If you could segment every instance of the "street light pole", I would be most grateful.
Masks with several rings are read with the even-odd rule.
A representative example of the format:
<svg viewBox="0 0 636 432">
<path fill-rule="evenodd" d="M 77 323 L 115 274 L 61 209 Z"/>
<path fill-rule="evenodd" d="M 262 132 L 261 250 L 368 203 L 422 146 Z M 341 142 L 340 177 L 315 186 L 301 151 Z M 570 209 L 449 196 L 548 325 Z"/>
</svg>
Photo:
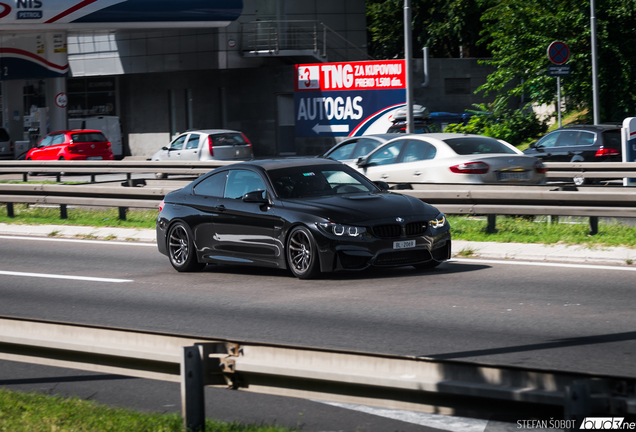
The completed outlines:
<svg viewBox="0 0 636 432">
<path fill-rule="evenodd" d="M 595 14 L 595 0 L 590 0 L 591 10 L 591 44 L 592 66 L 593 95 L 593 116 L 595 125 L 600 123 L 599 93 L 598 78 L 597 53 L 596 19 Z"/>
<path fill-rule="evenodd" d="M 406 94 L 407 128 L 406 132 L 410 134 L 414 132 L 413 115 L 412 109 L 413 103 L 413 89 L 411 75 L 412 65 L 412 45 L 411 47 L 412 39 L 412 24 L 410 0 L 404 0 L 404 36 L 405 40 L 404 44 L 405 48 L 405 64 L 406 72 L 405 70 L 406 82 Z"/>
</svg>

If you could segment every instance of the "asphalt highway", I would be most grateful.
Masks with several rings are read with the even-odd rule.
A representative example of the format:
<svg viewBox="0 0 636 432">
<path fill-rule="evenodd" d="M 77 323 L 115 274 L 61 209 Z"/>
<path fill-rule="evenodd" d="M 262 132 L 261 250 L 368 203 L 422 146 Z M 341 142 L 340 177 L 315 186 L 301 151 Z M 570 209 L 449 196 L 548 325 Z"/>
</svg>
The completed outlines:
<svg viewBox="0 0 636 432">
<path fill-rule="evenodd" d="M 634 270 L 622 267 L 516 265 L 512 262 L 457 258 L 428 273 L 408 268 L 360 273 L 327 275 L 322 280 L 298 281 L 285 271 L 226 266 L 209 266 L 201 273 L 178 274 L 152 244 L 38 239 L 0 237 L 0 315 L 33 318 L 232 339 L 492 363 L 636 377 L 636 330 Z M 225 420 L 274 421 L 305 430 L 423 430 L 422 425 L 308 401 L 292 400 L 271 402 L 276 410 L 261 400 L 253 407 L 230 390 L 212 390 L 208 400 L 208 414 Z M 110 403 L 162 411 L 179 409 L 178 388 L 169 390 L 172 385 L 125 378 L 86 378 L 86 373 L 2 362 L 0 366 L 0 385 L 10 388 L 32 388 L 58 392 L 74 383 L 85 390 L 76 390 L 82 395 Z M 140 399 L 138 381 L 154 389 Z M 109 399 L 108 394 L 119 394 L 123 401 Z M 240 396 L 256 401 L 256 395 Z M 120 387 L 130 389 L 126 397 Z"/>
</svg>

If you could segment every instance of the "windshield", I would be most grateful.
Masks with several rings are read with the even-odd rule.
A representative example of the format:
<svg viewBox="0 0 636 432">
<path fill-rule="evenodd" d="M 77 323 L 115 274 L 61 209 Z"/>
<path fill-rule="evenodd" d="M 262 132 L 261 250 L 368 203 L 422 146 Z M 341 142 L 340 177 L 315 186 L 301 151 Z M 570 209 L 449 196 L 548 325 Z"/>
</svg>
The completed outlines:
<svg viewBox="0 0 636 432">
<path fill-rule="evenodd" d="M 341 167 L 331 165 L 327 166 L 309 166 L 295 167 L 273 170 L 268 172 L 270 178 L 278 196 L 285 199 L 292 198 L 302 198 L 331 195 L 367 192 L 377 192 L 378 188 L 364 177 L 355 171 L 345 166 Z"/>
<path fill-rule="evenodd" d="M 513 154 L 517 154 L 514 150 L 495 139 L 487 137 L 460 137 L 458 138 L 452 138 L 443 140 L 451 147 L 451 149 L 460 155 L 485 154 L 496 153 Z"/>
</svg>

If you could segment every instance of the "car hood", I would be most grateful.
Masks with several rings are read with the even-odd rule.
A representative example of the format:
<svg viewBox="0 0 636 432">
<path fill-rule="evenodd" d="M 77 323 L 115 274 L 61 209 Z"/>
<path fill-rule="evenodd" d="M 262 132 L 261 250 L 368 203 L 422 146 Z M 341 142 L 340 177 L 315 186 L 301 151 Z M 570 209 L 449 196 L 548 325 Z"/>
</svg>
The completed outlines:
<svg viewBox="0 0 636 432">
<path fill-rule="evenodd" d="M 302 199 L 284 200 L 283 205 L 286 209 L 298 211 L 321 217 L 337 223 L 359 223 L 378 222 L 384 220 L 392 223 L 397 216 L 409 220 L 431 220 L 440 213 L 438 209 L 413 197 L 389 192 L 384 193 L 371 193 L 316 197 Z"/>
</svg>

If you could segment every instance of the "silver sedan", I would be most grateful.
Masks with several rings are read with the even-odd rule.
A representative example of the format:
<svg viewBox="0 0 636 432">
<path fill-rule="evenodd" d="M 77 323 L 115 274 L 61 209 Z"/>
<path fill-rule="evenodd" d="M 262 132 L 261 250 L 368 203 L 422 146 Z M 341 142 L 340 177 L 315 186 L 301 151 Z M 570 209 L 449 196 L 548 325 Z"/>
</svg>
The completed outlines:
<svg viewBox="0 0 636 432">
<path fill-rule="evenodd" d="M 527 156 L 513 146 L 501 140 L 478 135 L 443 133 L 400 136 L 386 143 L 369 154 L 350 164 L 372 180 L 393 183 L 505 184 L 509 183 L 520 184 L 545 184 L 547 168 L 535 157 Z"/>
</svg>

